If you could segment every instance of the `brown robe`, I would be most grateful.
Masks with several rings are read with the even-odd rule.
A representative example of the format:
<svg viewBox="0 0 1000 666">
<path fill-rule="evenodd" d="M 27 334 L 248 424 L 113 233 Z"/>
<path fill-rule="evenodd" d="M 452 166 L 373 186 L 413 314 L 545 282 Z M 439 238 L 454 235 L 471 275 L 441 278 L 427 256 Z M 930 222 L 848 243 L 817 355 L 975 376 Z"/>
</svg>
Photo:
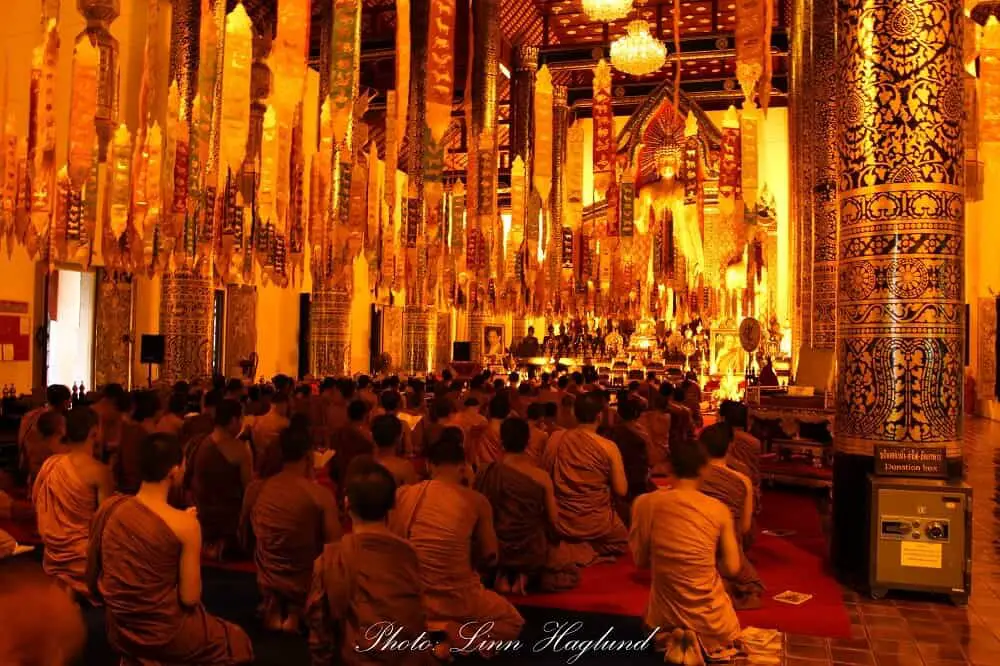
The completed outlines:
<svg viewBox="0 0 1000 666">
<path fill-rule="evenodd" d="M 654 473 L 666 473 L 668 469 L 671 421 L 670 415 L 663 411 L 656 409 L 651 409 L 644 412 L 640 417 L 639 421 L 646 429 L 650 438 L 650 447 L 648 452 L 649 464 Z"/>
<path fill-rule="evenodd" d="M 558 532 L 568 540 L 589 545 L 596 555 L 619 555 L 627 550 L 627 529 L 614 507 L 611 485 L 611 460 L 601 442 L 602 438 L 593 431 L 579 427 L 554 434 L 549 440 L 543 465 L 553 478 L 555 496 L 559 511 Z M 604 439 L 613 448 L 614 443 Z"/>
<path fill-rule="evenodd" d="M 309 588 L 314 562 L 321 552 L 325 543 L 324 528 L 324 507 L 332 511 L 336 510 L 335 501 L 329 490 L 302 476 L 283 472 L 267 479 L 256 481 L 248 487 L 244 503 L 242 525 L 251 528 L 255 543 L 254 556 L 257 572 L 257 583 L 266 604 L 273 600 L 297 609 L 304 607 Z M 249 551 L 249 540 L 245 539 L 245 545 Z"/>
<path fill-rule="evenodd" d="M 503 421 L 491 418 L 485 426 L 473 427 L 467 435 L 466 446 L 466 453 L 467 459 L 477 470 L 499 460 L 503 457 L 503 448 L 500 436 L 500 427 Z"/>
<path fill-rule="evenodd" d="M 346 480 L 347 470 L 352 460 L 359 455 L 374 455 L 374 443 L 369 432 L 361 426 L 354 424 L 350 424 L 336 431 L 329 444 L 337 451 L 330 465 L 331 476 L 338 485 L 341 496 L 346 492 Z"/>
<path fill-rule="evenodd" d="M 134 497 L 116 496 L 103 503 L 95 516 L 89 550 L 88 581 L 92 594 L 105 604 L 108 638 L 113 648 L 131 658 L 190 665 L 223 665 L 252 663 L 254 654 L 249 638 L 242 628 L 208 614 L 200 603 L 192 608 L 181 605 L 178 588 L 181 543 L 164 520 Z"/>
<path fill-rule="evenodd" d="M 87 562 L 87 553 L 91 521 L 97 509 L 97 491 L 82 480 L 68 455 L 63 454 L 49 458 L 36 479 L 32 495 L 37 514 L 38 531 L 44 544 L 43 568 L 47 574 L 58 579 L 60 583 L 77 594 L 86 596 L 88 592 L 85 578 Z"/>
<path fill-rule="evenodd" d="M 192 444 L 191 492 L 202 529 L 204 542 L 209 544 L 221 541 L 234 542 L 238 532 L 244 493 L 240 464 L 229 462 L 211 436 L 207 435 L 198 442 Z"/>
<path fill-rule="evenodd" d="M 480 530 L 493 531 L 492 513 L 489 501 L 480 493 L 460 485 L 432 480 L 400 488 L 397 492 L 397 505 L 390 518 L 390 526 L 397 535 L 409 540 L 417 554 L 420 564 L 420 578 L 425 594 L 425 605 L 431 629 L 446 631 L 455 644 L 465 645 L 459 634 L 460 627 L 467 622 L 495 622 L 491 637 L 498 640 L 514 639 L 519 635 L 524 622 L 517 610 L 503 597 L 484 588 L 473 563 L 481 559 L 477 554 L 481 548 L 477 535 Z"/>
<path fill-rule="evenodd" d="M 16 540 L 8 533 L 0 528 L 0 560 L 4 559 L 13 555 L 17 545 Z"/>
<path fill-rule="evenodd" d="M 650 480 L 650 469 L 649 452 L 652 447 L 651 437 L 643 425 L 637 421 L 622 421 L 608 433 L 609 438 L 616 444 L 621 454 L 628 486 L 628 494 L 626 499 L 630 503 L 638 496 L 655 488 Z"/>
<path fill-rule="evenodd" d="M 734 430 L 734 437 L 730 451 L 731 460 L 739 461 L 747 469 L 749 477 L 755 488 L 760 488 L 760 456 L 762 445 L 759 439 L 742 430 Z"/>
<path fill-rule="evenodd" d="M 352 666 L 368 664 L 399 664 L 403 666 L 433 665 L 436 661 L 429 649 L 414 651 L 385 650 L 368 638 L 373 627 L 391 625 L 401 630 L 394 640 L 415 640 L 426 630 L 426 615 L 422 601 L 419 561 L 413 547 L 406 541 L 391 534 L 379 533 L 346 534 L 341 541 L 327 545 L 315 563 L 307 608 L 307 617 L 310 630 L 309 641 L 313 664 L 317 666 L 337 663 Z"/>
<path fill-rule="evenodd" d="M 502 462 L 490 463 L 477 474 L 474 487 L 488 499 L 492 508 L 499 549 L 498 567 L 503 570 L 540 576 L 540 584 L 543 591 L 552 592 L 571 589 L 579 583 L 579 570 L 571 561 L 560 561 L 560 552 L 546 515 L 546 489 L 529 476 Z"/>
<path fill-rule="evenodd" d="M 26 473 L 30 472 L 30 452 L 39 450 L 39 443 L 43 438 L 37 427 L 39 418 L 51 408 L 47 405 L 27 412 L 21 419 L 19 426 L 17 438 L 19 450 L 19 465 L 22 471 Z"/>
<path fill-rule="evenodd" d="M 672 446 L 675 443 L 689 441 L 693 439 L 695 434 L 694 423 L 691 411 L 687 408 L 674 402 L 667 404 L 667 411 L 670 417 L 670 431 L 669 441 Z"/>
<path fill-rule="evenodd" d="M 637 566 L 653 570 L 649 602 L 645 617 L 645 625 L 667 631 L 676 628 L 688 629 L 695 632 L 706 651 L 711 652 L 730 647 L 740 632 L 739 621 L 716 564 L 716 555 L 725 521 L 730 519 L 726 507 L 697 491 L 659 490 L 642 496 L 634 504 L 629 543 Z"/>
<path fill-rule="evenodd" d="M 139 466 L 140 448 L 149 432 L 144 424 L 131 421 L 124 421 L 121 427 L 121 436 L 113 469 L 117 490 L 122 493 L 133 495 L 137 492 L 141 483 L 141 476 Z"/>
<path fill-rule="evenodd" d="M 279 440 L 281 432 L 290 425 L 290 421 L 276 412 L 271 411 L 264 415 L 253 419 L 251 430 L 254 458 L 254 469 L 257 476 L 261 478 L 267 478 L 281 471 L 282 463 Z"/>
<path fill-rule="evenodd" d="M 703 480 L 700 489 L 702 493 L 717 500 L 729 510 L 736 534 L 743 535 L 741 529 L 743 510 L 746 499 L 746 487 L 738 475 L 729 469 L 712 465 Z M 759 608 L 760 595 L 764 587 L 754 566 L 746 556 L 745 543 L 740 543 L 741 557 L 741 569 L 734 577 L 726 577 L 726 586 L 737 609 Z"/>
</svg>

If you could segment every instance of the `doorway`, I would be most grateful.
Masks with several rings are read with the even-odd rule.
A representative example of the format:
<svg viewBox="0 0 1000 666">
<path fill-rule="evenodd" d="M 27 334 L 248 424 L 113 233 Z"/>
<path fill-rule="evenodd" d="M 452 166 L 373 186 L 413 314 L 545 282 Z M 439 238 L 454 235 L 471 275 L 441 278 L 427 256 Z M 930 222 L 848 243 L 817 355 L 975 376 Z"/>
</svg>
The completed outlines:
<svg viewBox="0 0 1000 666">
<path fill-rule="evenodd" d="M 57 269 L 49 275 L 47 367 L 47 384 L 63 384 L 68 387 L 75 385 L 93 389 L 93 348 L 96 307 L 96 273 Z"/>
</svg>

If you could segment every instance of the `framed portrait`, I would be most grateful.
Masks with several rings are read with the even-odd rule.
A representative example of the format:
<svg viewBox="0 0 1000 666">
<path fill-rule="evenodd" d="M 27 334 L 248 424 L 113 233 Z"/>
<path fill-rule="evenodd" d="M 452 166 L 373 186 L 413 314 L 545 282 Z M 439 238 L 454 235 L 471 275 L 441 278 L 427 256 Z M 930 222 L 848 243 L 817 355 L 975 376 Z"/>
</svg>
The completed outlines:
<svg viewBox="0 0 1000 666">
<path fill-rule="evenodd" d="M 503 325 L 499 324 L 488 324 L 484 326 L 483 352 L 484 356 L 503 356 L 506 352 L 506 345 Z"/>
<path fill-rule="evenodd" d="M 747 356 L 740 344 L 739 333 L 737 329 L 716 329 L 711 332 L 712 340 L 712 367 L 718 374 L 727 375 L 731 373 L 735 376 L 741 376 L 745 371 Z"/>
</svg>

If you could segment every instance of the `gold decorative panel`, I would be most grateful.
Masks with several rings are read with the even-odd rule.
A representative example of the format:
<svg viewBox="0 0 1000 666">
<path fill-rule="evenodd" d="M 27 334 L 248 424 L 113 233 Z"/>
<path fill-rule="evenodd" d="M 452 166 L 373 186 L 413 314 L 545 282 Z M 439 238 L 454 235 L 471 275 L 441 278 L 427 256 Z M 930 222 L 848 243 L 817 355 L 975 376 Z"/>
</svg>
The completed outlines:
<svg viewBox="0 0 1000 666">
<path fill-rule="evenodd" d="M 310 317 L 310 348 L 312 373 L 317 377 L 350 375 L 350 318 L 351 296 L 345 289 L 335 289 L 313 292 Z"/>
<path fill-rule="evenodd" d="M 997 368 L 996 347 L 997 325 L 997 301 L 993 298 L 979 298 L 978 303 L 978 328 L 977 332 L 978 350 L 977 385 L 977 394 L 980 399 L 996 399 L 996 378 Z"/>
<path fill-rule="evenodd" d="M 427 373 L 430 369 L 430 362 L 429 353 L 432 343 L 431 337 L 432 333 L 431 317 L 432 312 L 429 308 L 418 306 L 408 306 L 404 309 L 403 318 L 403 345 L 404 371 L 408 374 L 413 375 Z M 436 328 L 436 320 L 433 327 Z"/>
<path fill-rule="evenodd" d="M 961 3 L 956 0 L 848 0 L 840 4 L 839 52 L 842 99 L 840 106 L 840 215 L 838 316 L 839 338 L 838 448 L 846 453 L 870 455 L 877 444 L 898 443 L 946 447 L 949 457 L 961 455 L 963 382 L 964 298 L 963 290 L 964 170 Z"/>
<path fill-rule="evenodd" d="M 243 372 L 240 362 L 246 360 L 256 351 L 257 334 L 257 292 L 255 287 L 243 285 L 229 285 L 226 290 L 225 370 L 228 377 L 241 377 Z"/>
<path fill-rule="evenodd" d="M 111 272 L 99 267 L 97 276 L 98 284 L 94 347 L 95 385 L 99 388 L 111 383 L 117 383 L 128 387 L 131 361 L 132 337 L 133 282 L 131 274 Z"/>
<path fill-rule="evenodd" d="M 211 280 L 188 272 L 178 272 L 164 275 L 162 282 L 162 292 L 160 308 L 160 331 L 165 337 L 165 357 L 160 376 L 167 381 L 189 380 L 209 376 L 212 372 L 214 293 Z"/>
</svg>

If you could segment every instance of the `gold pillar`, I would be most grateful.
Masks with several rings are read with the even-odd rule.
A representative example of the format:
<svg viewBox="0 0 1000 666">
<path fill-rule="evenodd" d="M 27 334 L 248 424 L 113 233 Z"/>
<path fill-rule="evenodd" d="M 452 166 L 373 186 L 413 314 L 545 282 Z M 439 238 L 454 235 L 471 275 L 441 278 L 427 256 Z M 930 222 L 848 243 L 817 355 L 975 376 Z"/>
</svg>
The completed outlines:
<svg viewBox="0 0 1000 666">
<path fill-rule="evenodd" d="M 165 357 L 160 376 L 170 382 L 206 377 L 212 373 L 214 293 L 211 279 L 188 272 L 176 272 L 163 275 L 162 279 L 160 313 L 160 331 L 165 337 Z"/>
<path fill-rule="evenodd" d="M 811 81 L 813 65 L 811 48 L 813 0 L 792 0 L 792 22 L 790 39 L 791 59 L 789 106 L 790 120 L 789 124 L 791 164 L 792 226 L 791 252 L 793 260 L 793 297 L 792 348 L 793 356 L 797 358 L 799 347 L 812 343 L 812 264 L 813 260 L 812 241 L 812 145 Z"/>
<path fill-rule="evenodd" d="M 229 285 L 226 290 L 225 360 L 222 371 L 229 377 L 241 377 L 243 371 L 240 364 L 256 352 L 257 336 L 257 291 L 255 287 L 247 285 Z"/>
<path fill-rule="evenodd" d="M 403 317 L 403 342 L 404 372 L 411 376 L 425 374 L 430 370 L 431 358 L 430 353 L 432 341 L 432 330 L 431 325 L 433 310 L 425 306 L 413 306 L 409 305 L 404 308 Z"/>
<path fill-rule="evenodd" d="M 834 561 L 844 572 L 867 576 L 867 554 L 864 486 L 875 446 L 895 444 L 922 447 L 944 447 L 951 462 L 960 461 L 962 443 L 964 302 L 963 258 L 964 214 L 964 171 L 961 2 L 957 0 L 845 0 L 838 5 L 838 74 L 840 133 L 840 216 L 837 360 L 839 368 L 834 473 Z"/>
<path fill-rule="evenodd" d="M 452 318 L 450 310 L 439 310 L 436 315 L 435 351 L 431 366 L 431 370 L 438 370 L 450 364 L 452 359 Z"/>
<path fill-rule="evenodd" d="M 550 195 L 547 243 L 547 292 L 554 295 L 549 301 L 559 305 L 557 312 L 565 311 L 567 304 L 561 302 L 561 271 L 564 259 L 562 255 L 562 238 L 564 218 L 563 214 L 564 196 L 564 166 L 566 162 L 567 143 L 570 118 L 566 86 L 557 85 L 553 87 L 553 103 L 552 126 L 553 131 L 552 152 L 552 186 Z"/>
<path fill-rule="evenodd" d="M 131 274 L 110 272 L 100 267 L 97 274 L 98 286 L 96 304 L 94 350 L 95 385 L 99 388 L 111 383 L 118 383 L 125 387 L 129 386 L 131 355 L 133 340 L 133 283 Z"/>
<path fill-rule="evenodd" d="M 515 157 L 520 156 L 525 164 L 525 200 L 531 188 L 532 178 L 532 142 L 533 120 L 532 115 L 534 95 L 535 79 L 538 68 L 538 56 L 539 52 L 537 47 L 523 45 L 517 48 L 511 84 L 510 135 L 510 157 L 512 164 Z M 524 206 L 525 224 L 527 221 L 527 205 Z"/>
<path fill-rule="evenodd" d="M 484 350 L 483 347 L 483 342 L 485 319 L 482 311 L 472 311 L 469 315 L 469 331 L 470 355 L 472 360 L 478 362 L 482 360 Z"/>
<path fill-rule="evenodd" d="M 350 295 L 345 289 L 336 287 L 328 290 L 314 290 L 312 294 L 310 317 L 310 366 L 312 374 L 317 377 L 333 376 L 338 377 L 350 374 L 351 351 L 350 346 L 350 312 L 351 302 Z"/>
</svg>

